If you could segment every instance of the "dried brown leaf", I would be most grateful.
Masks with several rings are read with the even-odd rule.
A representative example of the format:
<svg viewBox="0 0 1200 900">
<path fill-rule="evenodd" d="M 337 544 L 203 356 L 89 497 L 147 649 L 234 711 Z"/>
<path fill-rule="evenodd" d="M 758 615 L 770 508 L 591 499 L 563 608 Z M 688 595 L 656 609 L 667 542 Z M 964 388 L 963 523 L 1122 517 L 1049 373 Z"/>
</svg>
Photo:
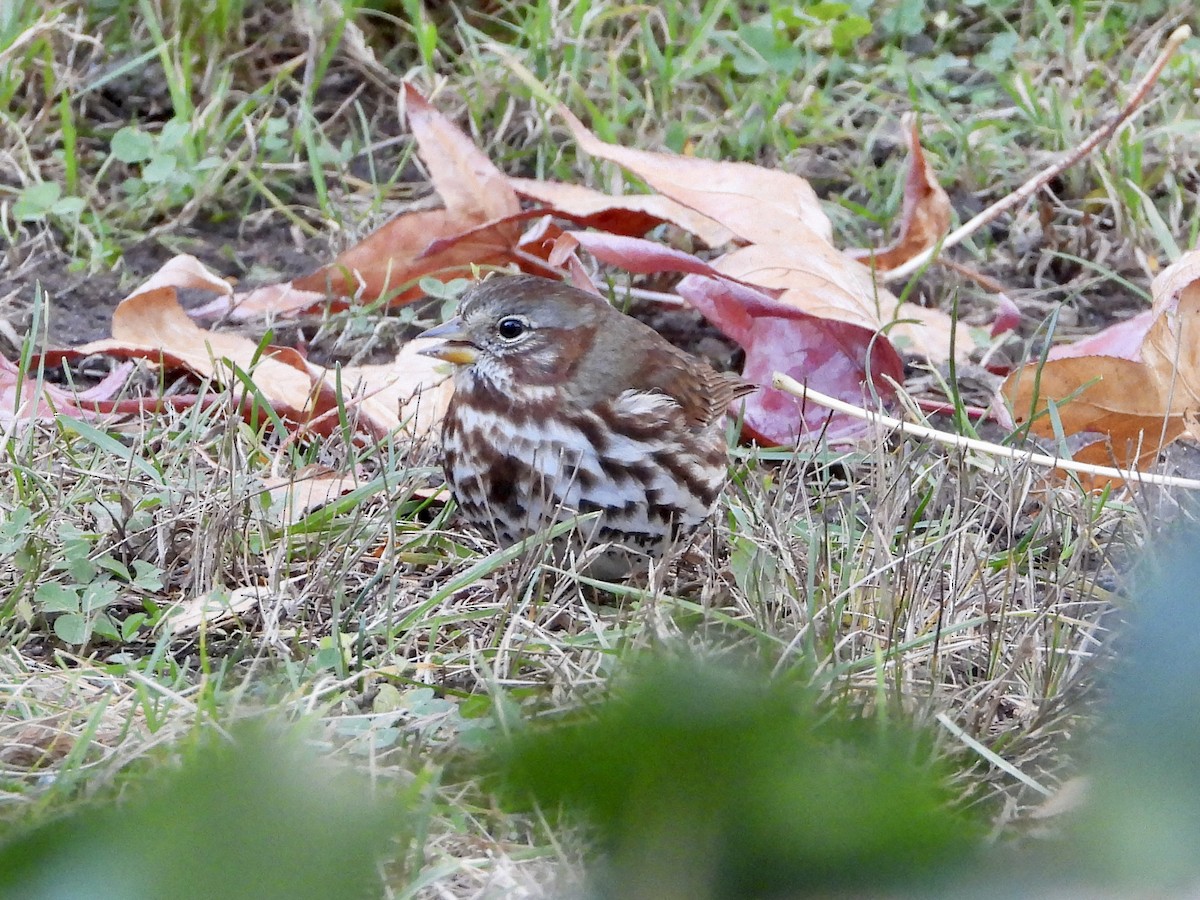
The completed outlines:
<svg viewBox="0 0 1200 900">
<path fill-rule="evenodd" d="M 370 422 L 373 430 L 382 433 L 401 429 L 412 439 L 423 439 L 439 426 L 454 390 L 449 365 L 419 354 L 419 350 L 437 341 L 414 340 L 406 344 L 391 363 L 344 368 L 340 370 L 340 383 L 347 398 L 347 405 L 354 405 Z M 339 375 L 332 370 L 318 370 L 318 376 L 331 385 Z"/>
<path fill-rule="evenodd" d="M 1114 328 L 1111 336 L 1089 338 L 1090 345 L 1118 348 L 1135 359 L 1113 355 L 1065 356 L 1029 365 L 1010 376 L 1002 387 L 1019 425 L 1031 421 L 1031 431 L 1052 439 L 1057 433 L 1047 410 L 1053 402 L 1065 436 L 1095 436 L 1094 441 L 1073 455 L 1077 460 L 1123 466 L 1144 466 L 1153 461 L 1163 446 L 1192 431 L 1200 403 L 1200 251 L 1193 250 L 1158 276 L 1153 285 L 1153 318 L 1137 353 L 1130 353 L 1130 337 L 1144 328 L 1144 317 L 1135 327 Z"/>
<path fill-rule="evenodd" d="M 717 161 L 662 152 L 654 152 L 610 144 L 599 139 L 565 106 L 558 106 L 558 112 L 563 117 L 579 145 L 590 155 L 616 163 L 639 177 L 658 192 L 719 223 L 741 239 L 753 243 L 784 243 L 814 239 L 831 243 L 832 226 L 811 186 L 799 176 L 746 163 Z"/>
<path fill-rule="evenodd" d="M 712 219 L 662 194 L 650 194 L 614 196 L 580 185 L 510 177 L 509 182 L 519 195 L 537 202 L 554 215 L 568 217 L 576 224 L 616 234 L 639 236 L 666 221 L 694 235 L 710 248 L 720 247 L 735 239 L 732 232 Z"/>
<path fill-rule="evenodd" d="M 899 234 L 893 243 L 884 248 L 876 250 L 852 249 L 844 252 L 883 272 L 898 267 L 925 250 L 934 247 L 949 230 L 952 209 L 948 195 L 938 182 L 936 174 L 924 154 L 915 117 L 909 117 L 905 136 L 909 151 L 908 167 L 904 187 Z"/>
</svg>

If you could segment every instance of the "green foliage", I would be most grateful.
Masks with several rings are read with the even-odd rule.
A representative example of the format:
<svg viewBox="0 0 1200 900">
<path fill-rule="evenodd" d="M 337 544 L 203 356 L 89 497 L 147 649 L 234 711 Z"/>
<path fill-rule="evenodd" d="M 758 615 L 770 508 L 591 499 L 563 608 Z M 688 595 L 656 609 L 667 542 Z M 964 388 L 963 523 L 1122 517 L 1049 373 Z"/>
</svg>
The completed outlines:
<svg viewBox="0 0 1200 900">
<path fill-rule="evenodd" d="M 1145 890 L 1148 885 L 1168 886 L 1194 882 L 1200 875 L 1200 861 L 1194 849 L 1200 845 L 1200 724 L 1195 711 L 1200 708 L 1200 601 L 1196 591 L 1200 581 L 1200 528 L 1192 525 L 1152 544 L 1136 575 L 1138 603 L 1123 645 L 1123 652 L 1114 680 L 1105 740 L 1099 744 L 1092 786 L 1093 800 L 1075 837 L 1083 868 Z"/>
<path fill-rule="evenodd" d="M 252 897 L 256 900 L 297 900 L 371 896 L 377 881 L 375 866 L 380 857 L 396 850 L 396 838 L 404 834 L 408 802 L 389 793 L 387 783 L 372 789 L 364 778 L 320 759 L 298 733 L 278 733 L 261 725 L 235 728 L 230 739 L 211 732 L 188 748 L 179 767 L 144 776 L 117 805 L 90 804 L 8 841 L 0 851 L 0 896 L 36 900 L 70 900 L 85 896 L 99 900 L 141 900 Z"/>
<path fill-rule="evenodd" d="M 77 217 L 84 207 L 85 202 L 82 198 L 71 196 L 63 196 L 62 186 L 56 182 L 36 182 L 23 189 L 13 205 L 13 215 L 18 221 L 27 222 L 54 218 L 67 219 Z"/>
<path fill-rule="evenodd" d="M 546 809 L 563 808 L 586 819 L 595 828 L 609 856 L 598 871 L 603 896 L 628 898 L 794 896 L 804 891 L 894 887 L 899 881 L 949 873 L 966 859 L 981 832 L 978 821 L 952 807 L 943 771 L 935 762 L 927 738 L 903 723 L 831 708 L 803 689 L 699 662 L 645 665 L 612 699 L 572 721 L 519 734 L 506 753 L 504 786 L 510 799 L 531 795 Z"/>
<path fill-rule="evenodd" d="M 128 566 L 108 552 L 96 553 L 94 549 L 99 535 L 81 530 L 69 523 L 61 523 L 58 529 L 59 547 L 49 569 L 60 580 L 44 580 L 35 589 L 32 602 L 35 613 L 52 618 L 54 634 L 66 643 L 78 646 L 86 644 L 95 636 L 113 640 L 130 640 L 147 618 L 146 612 L 134 613 L 117 622 L 106 610 L 117 601 L 122 590 L 153 594 L 162 588 L 162 571 L 147 561 L 135 560 Z"/>
<path fill-rule="evenodd" d="M 151 134 L 134 125 L 124 126 L 113 135 L 110 148 L 112 158 L 129 166 L 133 173 L 121 185 L 131 204 L 148 204 L 154 207 L 167 208 L 181 205 L 198 193 L 204 185 L 212 171 L 221 167 L 223 161 L 217 156 L 197 157 L 200 150 L 188 122 L 174 119 L 163 125 L 158 134 Z"/>
</svg>

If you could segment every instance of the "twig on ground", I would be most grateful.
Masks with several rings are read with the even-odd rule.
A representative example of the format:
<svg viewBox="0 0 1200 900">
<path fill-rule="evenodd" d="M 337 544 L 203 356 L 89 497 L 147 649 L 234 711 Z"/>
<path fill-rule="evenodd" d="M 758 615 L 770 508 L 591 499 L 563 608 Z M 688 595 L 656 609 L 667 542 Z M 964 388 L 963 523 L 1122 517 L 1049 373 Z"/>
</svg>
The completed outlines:
<svg viewBox="0 0 1200 900">
<path fill-rule="evenodd" d="M 783 373 L 774 373 L 773 386 L 777 389 L 803 400 L 874 424 L 938 442 L 948 446 L 964 448 L 1035 465 L 1140 484 L 1200 490 L 1200 480 L 1147 473 L 1138 470 L 1099 466 L 1003 446 L 998 444 L 942 432 L 929 427 L 906 422 L 883 413 L 866 410 L 806 387 Z"/>
<path fill-rule="evenodd" d="M 1002 214 L 1022 204 L 1053 179 L 1091 153 L 1099 144 L 1113 135 L 1119 126 L 1139 110 L 1166 65 L 1192 33 L 1190 26 L 1183 25 L 1173 31 L 1152 66 L 1135 87 L 1129 100 L 1112 118 L 1082 141 L 1079 146 L 952 232 L 939 244 L 915 256 L 897 268 L 879 273 L 877 277 L 886 282 L 903 281 L 925 265 L 939 253 L 960 243 Z"/>
</svg>

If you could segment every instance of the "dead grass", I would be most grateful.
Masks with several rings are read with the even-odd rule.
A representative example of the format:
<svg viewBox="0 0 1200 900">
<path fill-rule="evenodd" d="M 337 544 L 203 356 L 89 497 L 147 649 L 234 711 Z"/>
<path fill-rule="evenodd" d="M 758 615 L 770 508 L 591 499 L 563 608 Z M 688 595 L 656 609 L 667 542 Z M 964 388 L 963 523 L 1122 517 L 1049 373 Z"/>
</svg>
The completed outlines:
<svg viewBox="0 0 1200 900">
<path fill-rule="evenodd" d="M 217 406 L 95 429 L 48 427 L 5 435 L 0 482 L 0 637 L 0 808 L 7 827 L 33 821 L 136 777 L 140 762 L 169 755 L 172 742 L 270 706 L 322 722 L 333 747 L 377 776 L 422 782 L 429 816 L 416 859 L 386 869 L 389 897 L 566 896 L 578 887 L 582 842 L 531 817 L 502 816 L 472 783 L 441 783 L 447 761 L 484 734 L 600 692 L 639 649 L 701 645 L 717 654 L 750 651 L 860 706 L 888 705 L 929 721 L 960 765 L 960 791 L 1004 823 L 1022 816 L 1074 771 L 1069 741 L 1086 722 L 1087 699 L 1118 616 L 1122 562 L 1150 533 L 1161 508 L 1086 495 L 1070 483 L 1048 487 L 1021 467 L 884 436 L 852 452 L 739 450 L 714 541 L 694 548 L 646 589 L 625 585 L 602 592 L 570 573 L 542 567 L 527 578 L 422 494 L 439 483 L 429 447 L 282 446 Z M 1185 12 L 1182 5 L 1147 18 L 1101 4 L 1085 20 L 1020 3 L 957 11 L 916 36 L 878 30 L 862 55 L 833 53 L 816 33 L 792 73 L 694 67 L 745 43 L 739 20 L 700 1 L 646 16 L 601 3 L 481 4 L 495 11 L 447 16 L 428 59 L 386 14 L 363 17 L 336 45 L 337 20 L 303 4 L 261 4 L 250 23 L 188 17 L 189 4 L 159 4 L 178 39 L 159 40 L 131 3 L 109 20 L 64 2 L 20 5 L 0 25 L 0 231 L 9 241 L 0 269 L 14 279 L 5 313 L 23 339 L 38 269 L 119 270 L 123 248 L 151 234 L 168 243 L 212 217 L 293 229 L 333 251 L 424 190 L 398 132 L 392 94 L 403 77 L 415 76 L 505 169 L 545 177 L 575 171 L 573 154 L 490 43 L 499 40 L 555 94 L 588 110 L 597 131 L 647 148 L 686 142 L 693 152 L 766 160 L 813 177 L 847 245 L 876 241 L 898 206 L 894 122 L 912 106 L 924 112 L 928 147 L 964 214 L 1002 194 L 1113 109 L 1113 83 L 1142 64 Z M 1061 304 L 1060 320 L 1084 327 L 1116 302 L 1131 308 L 1133 291 L 1178 246 L 1196 242 L 1195 63 L 1184 60 L 1167 75 L 1159 100 L 1107 150 L 970 247 L 1027 311 Z M 217 160 L 171 190 L 146 182 L 142 168 L 110 159 L 111 136 L 129 122 L 158 135 L 172 111 L 199 125 L 176 161 Z M 43 586 L 113 592 L 105 612 L 121 634 L 74 647 L 56 633 Z M 265 486 L 271 474 L 306 478 L 312 463 L 358 474 L 362 485 L 349 499 L 294 516 Z M 13 210 L 39 181 L 87 204 L 19 220 Z M 348 316 L 318 326 L 335 355 L 352 353 L 377 332 Z M 1011 33 L 1016 49 L 989 69 L 960 62 Z M 974 288 L 931 278 L 916 289 L 930 303 Z M 683 52 L 671 62 L 654 55 L 652 36 L 666 29 Z M 116 576 L 110 561 L 158 574 L 158 587 Z M 236 230 L 202 245 L 215 260 L 237 244 Z M 611 180 L 608 170 L 588 169 L 584 180 Z M 913 61 L 931 73 L 907 81 Z"/>
</svg>

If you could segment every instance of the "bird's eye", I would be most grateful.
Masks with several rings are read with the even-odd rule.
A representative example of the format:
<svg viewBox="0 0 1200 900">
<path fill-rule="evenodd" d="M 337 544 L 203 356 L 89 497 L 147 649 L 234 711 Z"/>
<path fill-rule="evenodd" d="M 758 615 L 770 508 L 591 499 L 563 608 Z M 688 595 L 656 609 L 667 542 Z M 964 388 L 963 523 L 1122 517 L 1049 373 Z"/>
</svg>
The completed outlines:
<svg viewBox="0 0 1200 900">
<path fill-rule="evenodd" d="M 496 326 L 497 333 L 504 341 L 513 341 L 520 337 L 528 329 L 528 323 L 521 317 L 510 316 L 500 319 Z"/>
</svg>

